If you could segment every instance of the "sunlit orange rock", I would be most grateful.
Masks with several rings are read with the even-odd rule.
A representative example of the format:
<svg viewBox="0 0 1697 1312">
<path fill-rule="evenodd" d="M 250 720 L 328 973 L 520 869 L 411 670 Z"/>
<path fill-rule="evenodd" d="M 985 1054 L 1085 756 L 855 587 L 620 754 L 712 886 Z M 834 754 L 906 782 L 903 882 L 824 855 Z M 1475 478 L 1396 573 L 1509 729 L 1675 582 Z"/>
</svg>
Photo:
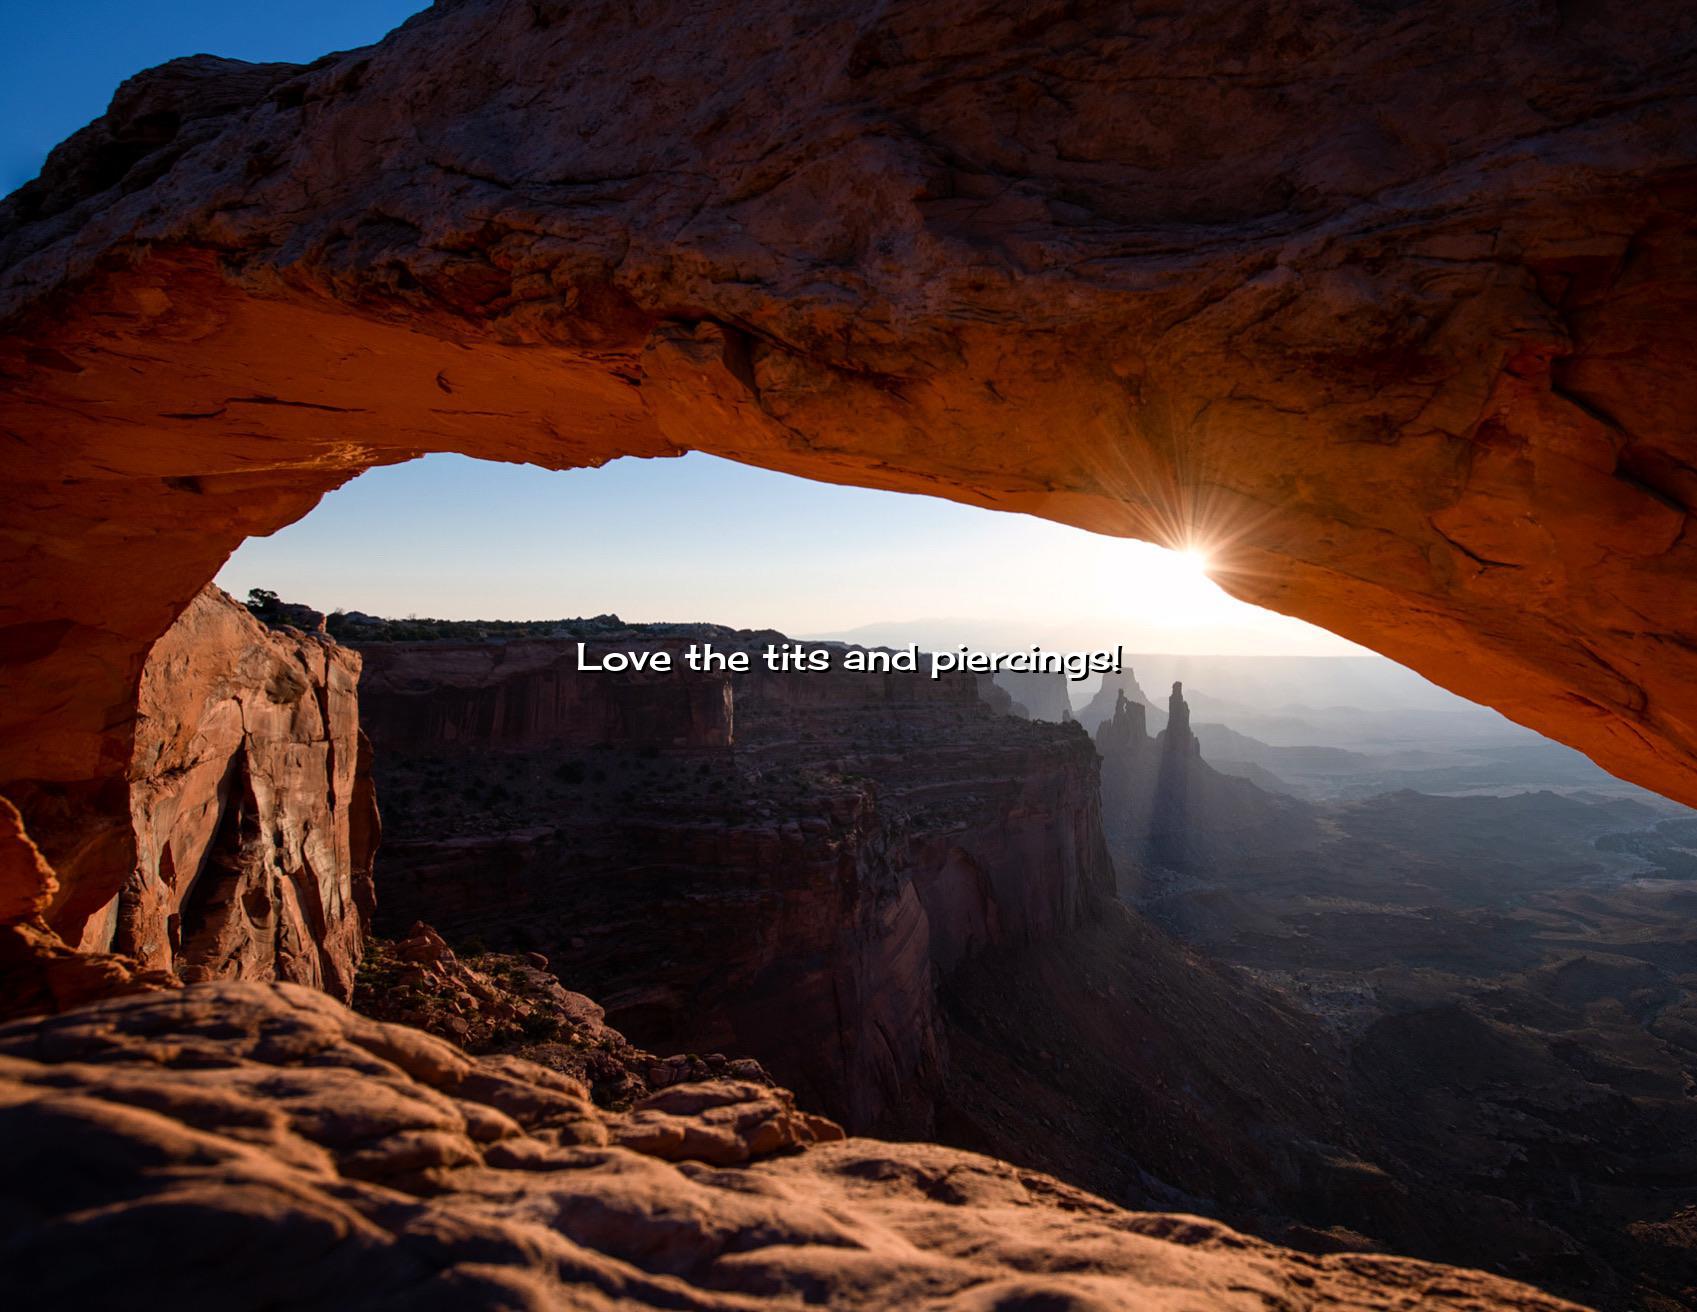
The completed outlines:
<svg viewBox="0 0 1697 1312">
<path fill-rule="evenodd" d="M 134 870 L 112 904 L 87 922 L 81 946 L 123 952 L 150 968 L 173 970 L 188 980 L 220 978 L 282 979 L 350 998 L 372 902 L 373 829 L 362 828 L 376 812 L 372 782 L 363 760 L 357 694 L 361 657 L 320 634 L 268 628 L 223 592 L 208 587 L 150 652 L 141 685 L 136 752 L 131 766 L 130 813 L 138 851 Z"/>
<path fill-rule="evenodd" d="M 1419 1308 L 1460 1312 L 1576 1312 L 1576 1306 L 1495 1275 L 1368 1253 L 1311 1256 L 1258 1240 L 1202 1217 L 1126 1211 L 1044 1174 L 936 1145 L 845 1139 L 831 1123 L 795 1111 L 785 1090 L 726 1080 L 672 1086 L 622 1114 L 595 1107 L 583 1082 L 514 1056 L 473 1057 L 435 1036 L 358 1016 L 322 994 L 291 986 L 228 982 L 194 987 L 171 999 L 121 998 L 48 1020 L 0 1026 L 0 1205 L 9 1211 L 7 1285 L 22 1307 L 114 1305 L 114 1290 L 144 1289 L 157 1305 L 633 1309 L 950 1308 L 1207 1309 L 1349 1312 Z"/>
<path fill-rule="evenodd" d="M 25 830 L 15 806 L 0 797 L 0 1018 L 61 1011 L 89 1001 L 122 994 L 176 987 L 179 982 L 168 970 L 147 969 L 132 958 L 98 951 L 81 951 L 62 940 L 43 918 L 59 885 L 56 875 Z"/>
<path fill-rule="evenodd" d="M 56 875 L 24 828 L 22 818 L 13 804 L 0 797 L 0 923 L 29 919 L 39 916 L 47 910 L 58 887 Z"/>
<path fill-rule="evenodd" d="M 281 979 L 350 998 L 374 902 L 372 866 L 380 830 L 368 743 L 360 729 L 357 694 L 361 658 L 322 634 L 266 626 L 220 590 L 208 586 L 154 646 L 144 667 L 121 811 L 112 815 L 105 792 L 80 809 L 59 795 L 46 817 L 65 854 L 59 870 L 48 864 L 11 803 L 0 802 L 0 1014 L 60 1007 L 129 988 L 132 976 L 146 984 L 218 978 Z M 118 851 L 129 852 L 127 868 L 111 865 Z"/>
<path fill-rule="evenodd" d="M 1697 565 L 1688 510 L 1697 496 L 1697 282 L 1693 275 L 1696 14 L 1671 0 L 1623 8 L 1445 1 L 1411 10 L 1323 1 L 1279 8 L 1233 0 L 1163 11 L 958 4 L 665 7 L 646 15 L 523 0 L 437 4 L 379 44 L 300 67 L 190 58 L 137 77 L 0 212 L 0 401 L 8 490 L 0 511 L 0 780 L 81 904 L 117 891 L 86 871 L 128 869 L 122 824 L 97 834 L 66 817 L 117 814 L 144 654 L 238 542 L 294 520 L 360 469 L 438 449 L 561 467 L 696 448 L 821 479 L 924 492 L 1164 542 L 1208 545 L 1230 591 L 1364 642 L 1668 795 L 1697 802 Z"/>
</svg>

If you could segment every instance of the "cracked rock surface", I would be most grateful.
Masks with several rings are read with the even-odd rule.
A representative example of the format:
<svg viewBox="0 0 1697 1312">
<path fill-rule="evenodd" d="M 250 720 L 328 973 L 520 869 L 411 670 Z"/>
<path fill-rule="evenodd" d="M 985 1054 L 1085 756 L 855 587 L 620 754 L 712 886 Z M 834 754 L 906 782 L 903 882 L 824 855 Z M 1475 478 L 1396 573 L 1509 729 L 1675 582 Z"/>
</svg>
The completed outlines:
<svg viewBox="0 0 1697 1312">
<path fill-rule="evenodd" d="M 1391 1257 L 1298 1255 L 1191 1216 L 1127 1213 L 1055 1180 L 990 1159 L 934 1146 L 843 1139 L 833 1125 L 797 1112 L 784 1091 L 728 1080 L 670 1087 L 625 1114 L 596 1109 L 580 1082 L 513 1057 L 473 1058 L 432 1035 L 362 1018 L 325 995 L 291 984 L 221 983 L 105 1002 L 52 1018 L 0 1026 L 0 1251 L 11 1295 L 29 1306 L 130 1307 L 141 1289 L 153 1304 L 178 1308 L 577 1308 L 761 1309 L 782 1307 L 1004 1309 L 1439 1308 L 1555 1311 L 1572 1306 L 1493 1276 Z"/>
</svg>

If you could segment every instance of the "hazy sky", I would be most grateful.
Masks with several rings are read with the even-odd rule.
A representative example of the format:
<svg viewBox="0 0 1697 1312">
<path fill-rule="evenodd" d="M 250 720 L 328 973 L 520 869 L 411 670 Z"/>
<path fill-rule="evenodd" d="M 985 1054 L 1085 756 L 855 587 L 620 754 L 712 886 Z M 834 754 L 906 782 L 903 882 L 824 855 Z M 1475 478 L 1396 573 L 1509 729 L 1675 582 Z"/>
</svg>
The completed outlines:
<svg viewBox="0 0 1697 1312">
<path fill-rule="evenodd" d="M 259 585 L 320 607 L 451 617 L 549 618 L 611 611 L 634 620 L 703 620 L 818 637 L 877 622 L 923 620 L 980 621 L 960 640 L 1100 647 L 1120 642 L 1141 650 L 1310 652 L 1353 650 L 1329 633 L 1235 602 L 1202 576 L 1194 561 L 1148 544 L 1105 538 L 1030 517 L 980 510 L 928 498 L 819 484 L 697 454 L 670 460 L 620 460 L 600 469 L 553 472 L 442 455 L 370 472 L 329 496 L 309 517 L 269 538 L 248 541 L 218 580 L 233 593 Z"/>
<path fill-rule="evenodd" d="M 1103 646 L 1121 642 L 1142 650 L 1314 653 L 1358 650 L 1321 630 L 1234 602 L 1201 575 L 1195 562 L 1144 544 L 1106 539 L 1041 521 L 916 497 L 815 484 L 700 456 L 677 461 L 618 461 L 603 469 L 557 473 L 442 456 L 371 472 L 329 497 L 308 519 L 239 550 L 218 580 L 237 595 L 259 585 L 320 608 L 464 618 L 548 618 L 613 611 L 633 620 L 700 619 L 819 637 L 881 622 L 949 621 L 935 640 Z M 0 10 L 0 188 L 9 191 L 35 175 L 50 147 L 103 111 L 116 84 L 140 69 L 182 54 L 207 53 L 252 60 L 302 60 L 370 42 L 423 6 L 410 0 L 294 0 L 278 5 L 233 4 L 226 0 L 75 0 L 48 6 L 13 1 Z"/>
</svg>

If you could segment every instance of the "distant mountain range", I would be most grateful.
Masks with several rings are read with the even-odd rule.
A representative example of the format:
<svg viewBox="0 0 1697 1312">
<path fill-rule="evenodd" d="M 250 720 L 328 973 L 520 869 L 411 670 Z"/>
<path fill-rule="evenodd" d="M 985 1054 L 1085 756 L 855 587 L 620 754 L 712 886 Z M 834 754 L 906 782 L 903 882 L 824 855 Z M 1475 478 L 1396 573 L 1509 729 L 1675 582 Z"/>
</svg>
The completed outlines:
<svg viewBox="0 0 1697 1312">
<path fill-rule="evenodd" d="M 1031 718 L 1056 721 L 1071 715 L 1091 734 L 1111 715 L 1119 691 L 1145 706 L 1149 733 L 1166 726 L 1168 697 L 1174 682 L 1182 683 L 1204 758 L 1220 772 L 1250 779 L 1265 789 L 1314 800 L 1361 798 L 1404 789 L 1447 795 L 1508 794 L 1540 789 L 1642 800 L 1659 809 L 1661 800 L 1612 777 L 1581 754 L 1446 691 L 1383 657 L 1125 652 L 1125 669 L 1098 681 L 1070 682 L 1059 675 L 996 676 Z M 975 645 L 999 650 L 1037 639 L 1024 632 L 996 634 L 965 622 L 917 621 L 867 626 L 836 637 L 866 645 Z"/>
</svg>

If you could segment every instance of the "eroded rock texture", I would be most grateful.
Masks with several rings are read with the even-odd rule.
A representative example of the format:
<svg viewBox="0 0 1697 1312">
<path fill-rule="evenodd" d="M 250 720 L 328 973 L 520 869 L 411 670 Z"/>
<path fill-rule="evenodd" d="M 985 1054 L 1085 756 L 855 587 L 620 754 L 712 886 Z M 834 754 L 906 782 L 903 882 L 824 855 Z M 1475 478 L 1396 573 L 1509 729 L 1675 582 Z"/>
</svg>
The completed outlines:
<svg viewBox="0 0 1697 1312">
<path fill-rule="evenodd" d="M 15 805 L 0 797 L 0 1018 L 62 1011 L 88 1001 L 126 993 L 180 987 L 180 981 L 169 971 L 145 970 L 134 959 L 110 953 L 77 950 L 60 938 L 47 922 L 44 915 L 59 886 L 56 876 L 25 829 Z"/>
<path fill-rule="evenodd" d="M 51 790 L 23 795 L 43 815 L 42 838 L 66 854 L 57 873 L 42 862 L 33 897 L 7 895 L 3 923 L 15 920 L 51 928 L 69 944 L 151 977 L 283 979 L 350 997 L 373 904 L 372 867 L 379 827 L 367 744 L 359 727 L 357 692 L 360 657 L 321 634 L 269 628 L 216 588 L 207 587 L 154 647 L 143 672 L 126 792 L 88 798 Z M 92 900 L 113 878 L 112 862 L 129 855 L 129 875 L 102 906 Z M 41 990 L 9 980 L 9 1004 Z M 60 958 L 63 949 L 43 947 L 43 962 Z M 8 871 L 5 886 L 31 882 Z"/>
<path fill-rule="evenodd" d="M 6 588 L 0 691 L 0 787 L 41 780 L 76 799 L 121 776 L 130 756 L 129 710 L 145 652 L 242 537 L 287 523 L 359 469 L 437 449 L 559 467 L 697 448 L 815 477 L 940 495 L 1215 551 L 1228 588 L 1366 643 L 1668 795 L 1697 802 L 1697 567 L 1688 514 L 1697 486 L 1688 408 L 1697 385 L 1697 283 L 1692 278 L 1697 11 L 1673 0 L 1621 8 L 1449 0 L 1416 8 L 1221 0 L 1178 10 L 812 0 L 751 19 L 746 9 L 460 0 L 433 6 L 378 45 L 299 67 L 187 58 L 125 83 L 108 115 L 68 141 L 0 214 L 0 347 L 11 494 L 0 511 Z"/>
<path fill-rule="evenodd" d="M 369 940 L 352 1006 L 365 1016 L 422 1029 L 453 1041 L 473 1054 L 513 1054 L 581 1080 L 597 1104 L 622 1109 L 656 1091 L 677 1084 L 724 1078 L 770 1085 L 774 1083 L 756 1060 L 719 1054 L 677 1054 L 663 1057 L 637 1048 L 605 1022 L 605 1010 L 590 999 L 561 985 L 543 954 L 480 952 L 462 958 L 429 926 L 417 922 L 398 941 Z"/>
<path fill-rule="evenodd" d="M 760 655 L 784 636 L 705 625 L 593 628 L 589 652 L 680 649 L 689 639 L 752 655 L 748 673 L 635 678 L 576 670 L 576 638 L 488 643 L 374 643 L 364 648 L 361 709 L 373 741 L 388 824 L 383 857 L 382 925 L 397 935 L 426 919 L 456 944 L 536 949 L 607 1007 L 613 1024 L 649 1047 L 755 1056 L 805 1101 L 860 1131 L 931 1135 L 949 1059 L 937 984 L 974 953 L 1056 937 L 1083 922 L 1113 891 L 1113 870 L 1101 833 L 1095 752 L 1078 729 L 1012 719 L 980 701 L 978 676 L 893 672 L 771 672 Z"/>
<path fill-rule="evenodd" d="M 515 1058 L 471 1058 L 438 1038 L 359 1017 L 322 994 L 289 985 L 197 985 L 163 999 L 120 999 L 46 1021 L 0 1027 L 0 1203 L 12 1221 L 0 1246 L 10 1293 L 30 1306 L 130 1307 L 138 1290 L 172 1308 L 673 1308 L 751 1312 L 770 1307 L 994 1309 L 1010 1307 L 1304 1309 L 1442 1308 L 1554 1312 L 1574 1306 L 1482 1273 L 1365 1254 L 1308 1257 L 1195 1217 L 1125 1212 L 1048 1177 L 964 1152 L 839 1138 L 835 1126 L 797 1113 L 783 1090 L 724 1081 L 675 1086 L 620 1114 L 594 1107 L 581 1083 Z M 159 1262 L 161 1235 L 169 1235 L 173 1261 Z"/>
<path fill-rule="evenodd" d="M 359 655 L 319 634 L 269 628 L 216 588 L 207 588 L 154 647 L 143 673 L 130 792 L 130 817 L 137 846 L 136 868 L 112 906 L 84 930 L 83 947 L 113 947 L 150 967 L 173 969 L 185 980 L 220 978 L 280 979 L 305 984 L 349 999 L 373 905 L 372 868 L 377 836 L 376 802 L 358 710 Z"/>
</svg>

